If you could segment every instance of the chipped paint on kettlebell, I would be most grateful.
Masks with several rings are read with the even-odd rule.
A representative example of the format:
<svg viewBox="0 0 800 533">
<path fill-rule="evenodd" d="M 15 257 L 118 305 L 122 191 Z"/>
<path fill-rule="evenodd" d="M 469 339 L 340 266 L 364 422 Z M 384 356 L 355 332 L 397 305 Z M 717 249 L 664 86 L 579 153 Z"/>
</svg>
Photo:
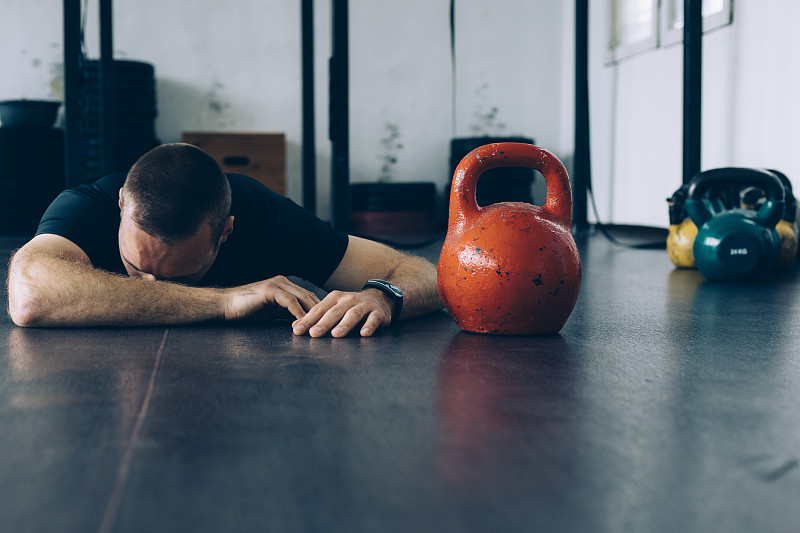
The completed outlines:
<svg viewBox="0 0 800 533">
<path fill-rule="evenodd" d="M 536 146 L 518 143 L 499 143 L 480 147 L 466 156 L 456 170 L 452 186 L 448 231 L 438 265 L 439 290 L 446 307 L 460 328 L 468 331 L 493 334 L 546 334 L 559 332 L 571 313 L 577 300 L 581 281 L 581 261 L 571 231 L 571 194 L 566 170 L 555 156 Z M 481 207 L 476 203 L 476 184 L 480 173 L 499 166 L 529 167 L 540 171 L 547 182 L 547 200 L 544 206 L 515 202 L 504 202 Z"/>
</svg>

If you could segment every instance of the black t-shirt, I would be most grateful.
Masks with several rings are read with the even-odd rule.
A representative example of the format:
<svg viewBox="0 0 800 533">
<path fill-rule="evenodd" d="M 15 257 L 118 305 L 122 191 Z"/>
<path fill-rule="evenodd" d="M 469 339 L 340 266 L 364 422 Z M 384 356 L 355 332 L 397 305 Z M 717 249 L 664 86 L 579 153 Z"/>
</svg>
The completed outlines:
<svg viewBox="0 0 800 533">
<path fill-rule="evenodd" d="M 237 286 L 282 275 L 299 277 L 320 286 L 328 279 L 340 262 L 347 248 L 348 235 L 333 228 L 290 200 L 272 191 L 254 179 L 239 174 L 228 174 L 232 195 L 231 214 L 234 218 L 233 232 L 221 246 L 216 261 L 198 285 L 224 287 Z M 118 233 L 120 220 L 119 189 L 123 186 L 126 174 L 119 173 L 110 175 L 95 182 L 63 191 L 46 210 L 39 224 L 37 234 L 55 234 L 66 238 L 80 247 L 88 256 L 95 268 L 121 274 L 127 274 L 119 254 Z"/>
</svg>

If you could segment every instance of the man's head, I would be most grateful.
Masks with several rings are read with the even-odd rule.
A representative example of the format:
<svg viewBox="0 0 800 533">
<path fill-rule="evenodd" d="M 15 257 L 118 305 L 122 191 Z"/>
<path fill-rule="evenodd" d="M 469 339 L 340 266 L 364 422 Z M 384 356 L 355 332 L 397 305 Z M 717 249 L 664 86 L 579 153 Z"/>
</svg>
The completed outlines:
<svg viewBox="0 0 800 533">
<path fill-rule="evenodd" d="M 120 252 L 128 273 L 134 277 L 175 279 L 189 283 L 197 282 L 208 270 L 216 257 L 220 245 L 225 241 L 232 230 L 233 219 L 230 215 L 231 192 L 227 178 L 215 160 L 198 148 L 187 144 L 175 143 L 160 146 L 143 155 L 132 167 L 120 192 L 121 221 L 119 235 Z"/>
</svg>

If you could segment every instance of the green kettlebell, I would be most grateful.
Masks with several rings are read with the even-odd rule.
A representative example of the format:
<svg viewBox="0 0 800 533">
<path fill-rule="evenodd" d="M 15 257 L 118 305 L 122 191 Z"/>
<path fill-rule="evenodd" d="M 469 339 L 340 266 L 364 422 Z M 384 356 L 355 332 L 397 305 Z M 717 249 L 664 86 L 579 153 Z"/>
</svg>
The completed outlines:
<svg viewBox="0 0 800 533">
<path fill-rule="evenodd" d="M 708 280 L 721 281 L 756 281 L 772 269 L 780 253 L 781 241 L 776 228 L 784 212 L 785 204 L 784 187 L 777 176 L 765 170 L 746 168 L 722 168 L 702 172 L 693 179 L 688 191 L 685 206 L 690 217 L 699 230 L 693 246 L 693 254 L 697 268 Z M 703 197 L 710 188 L 723 184 L 741 186 L 752 185 L 764 190 L 765 200 L 758 209 L 721 209 Z"/>
<path fill-rule="evenodd" d="M 666 247 L 670 259 L 677 268 L 696 268 L 693 253 L 693 247 L 698 229 L 687 213 L 685 205 L 689 188 L 693 184 L 693 180 L 684 184 L 667 200 L 669 207 L 669 228 Z M 713 212 L 720 212 L 735 207 L 731 198 L 737 197 L 738 187 L 725 182 L 719 182 L 706 189 L 702 197 L 704 201 L 708 202 Z M 761 195 L 760 188 L 757 193 Z"/>
</svg>

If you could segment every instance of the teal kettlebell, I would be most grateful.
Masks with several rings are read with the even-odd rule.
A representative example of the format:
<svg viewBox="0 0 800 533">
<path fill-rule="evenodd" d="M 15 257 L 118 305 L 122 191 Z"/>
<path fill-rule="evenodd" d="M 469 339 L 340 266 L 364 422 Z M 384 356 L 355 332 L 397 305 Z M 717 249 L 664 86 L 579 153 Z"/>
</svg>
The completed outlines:
<svg viewBox="0 0 800 533">
<path fill-rule="evenodd" d="M 720 281 L 757 281 L 772 269 L 780 254 L 781 242 L 776 227 L 785 210 L 785 194 L 783 185 L 776 175 L 766 170 L 728 167 L 703 172 L 694 177 L 688 191 L 685 205 L 687 213 L 698 228 L 698 233 L 693 245 L 694 260 L 699 271 L 709 280 Z M 745 186 L 752 185 L 764 191 L 765 200 L 757 210 L 743 208 L 723 209 L 704 198 L 707 191 L 723 184 Z"/>
</svg>

